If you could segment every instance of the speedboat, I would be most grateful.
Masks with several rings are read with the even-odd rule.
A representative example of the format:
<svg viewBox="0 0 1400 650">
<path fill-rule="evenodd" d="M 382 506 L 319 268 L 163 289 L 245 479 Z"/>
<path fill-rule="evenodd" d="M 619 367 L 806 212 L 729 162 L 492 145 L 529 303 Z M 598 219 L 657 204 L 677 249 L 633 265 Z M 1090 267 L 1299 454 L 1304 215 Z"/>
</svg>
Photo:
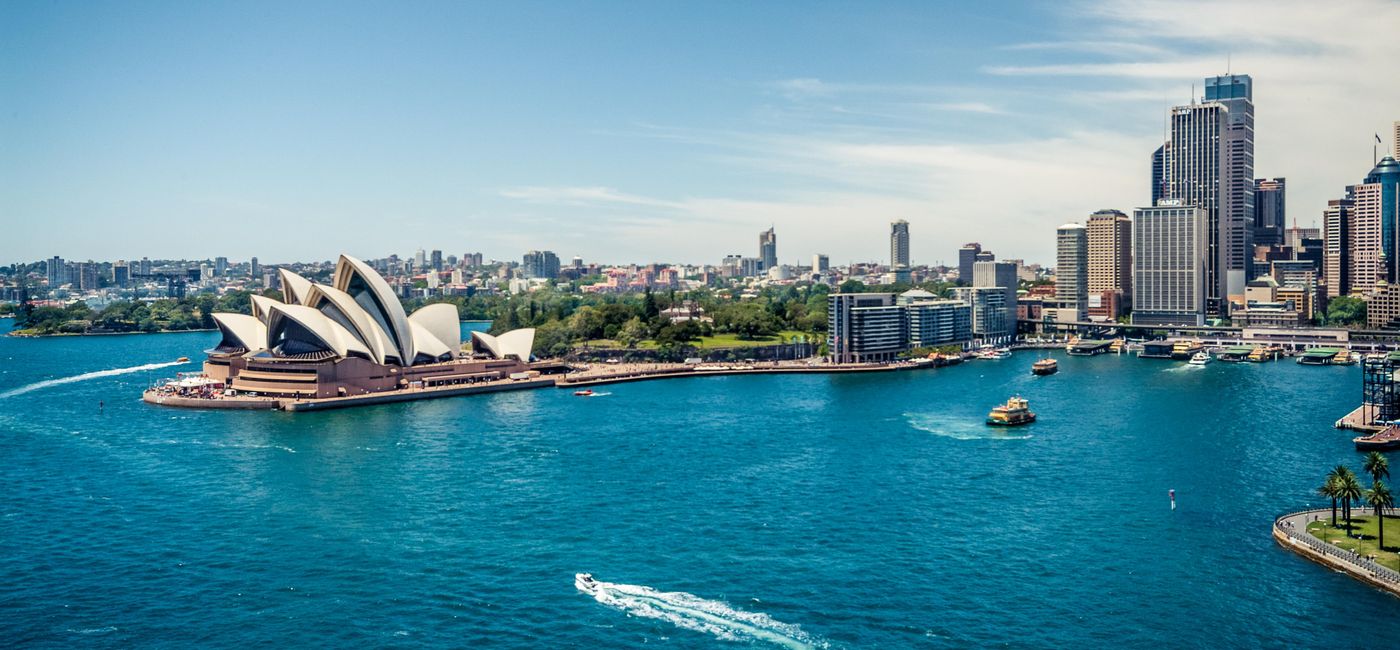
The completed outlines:
<svg viewBox="0 0 1400 650">
<path fill-rule="evenodd" d="M 190 361 L 191 360 L 187 357 L 182 356 L 177 359 L 177 363 L 186 363 Z"/>
<path fill-rule="evenodd" d="M 1189 365 L 1202 366 L 1207 365 L 1213 358 L 1206 352 L 1202 350 L 1193 355 L 1188 362 Z"/>
<path fill-rule="evenodd" d="M 573 393 L 576 396 L 590 396 L 594 395 L 594 391 L 590 389 L 584 389 L 582 390 L 578 390 Z"/>
<path fill-rule="evenodd" d="M 575 576 L 575 584 L 576 588 L 585 593 L 591 594 L 595 593 L 599 587 L 598 582 L 594 579 L 590 573 L 577 573 Z"/>
</svg>

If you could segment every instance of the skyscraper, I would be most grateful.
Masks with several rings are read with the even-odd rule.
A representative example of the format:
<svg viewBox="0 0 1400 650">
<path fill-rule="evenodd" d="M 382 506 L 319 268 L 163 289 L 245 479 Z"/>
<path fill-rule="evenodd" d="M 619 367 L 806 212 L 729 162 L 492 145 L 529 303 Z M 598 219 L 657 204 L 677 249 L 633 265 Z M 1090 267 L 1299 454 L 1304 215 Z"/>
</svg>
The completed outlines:
<svg viewBox="0 0 1400 650">
<path fill-rule="evenodd" d="M 1207 299 L 1208 218 L 1204 208 L 1165 200 L 1162 205 L 1135 209 L 1132 228 L 1133 252 L 1133 323 L 1152 325 L 1203 325 Z"/>
<path fill-rule="evenodd" d="M 1395 282 L 1400 278 L 1400 247 L 1397 243 L 1400 239 L 1400 165 L 1394 157 L 1387 156 L 1382 158 L 1364 179 L 1363 184 L 1377 185 L 1378 202 L 1377 209 L 1381 228 L 1382 250 L 1386 257 L 1386 271 L 1388 281 Z M 1358 211 L 1361 206 L 1358 201 Z"/>
<path fill-rule="evenodd" d="M 418 270 L 424 269 L 426 265 L 426 253 L 422 248 L 415 251 L 414 260 L 414 268 Z"/>
<path fill-rule="evenodd" d="M 551 251 L 541 251 L 533 250 L 525 253 L 522 260 L 522 272 L 526 278 L 557 278 L 559 274 L 559 261 L 557 255 Z"/>
<path fill-rule="evenodd" d="M 430 264 L 433 271 L 438 272 L 443 271 L 443 254 L 441 250 L 432 250 L 430 258 Z"/>
<path fill-rule="evenodd" d="M 112 282 L 115 287 L 122 288 L 126 288 L 130 283 L 130 266 L 123 260 L 119 260 L 112 265 Z"/>
<path fill-rule="evenodd" d="M 1121 315 L 1132 305 L 1132 221 L 1127 215 L 1117 210 L 1099 210 L 1089 216 L 1085 226 L 1088 248 L 1088 274 L 1087 289 L 1089 296 L 1088 314 L 1112 319 Z"/>
<path fill-rule="evenodd" d="M 1088 295 L 1088 241 L 1086 228 L 1079 224 L 1069 223 L 1057 228 L 1056 300 L 1060 305 L 1061 310 L 1070 310 L 1073 322 L 1081 322 L 1087 319 Z"/>
<path fill-rule="evenodd" d="M 216 257 L 214 261 L 214 274 L 218 277 L 226 277 L 227 273 L 228 261 L 227 257 L 224 257 Z"/>
<path fill-rule="evenodd" d="M 1393 134 L 1394 138 L 1391 155 L 1395 159 L 1400 160 L 1400 121 L 1395 121 L 1393 125 Z"/>
<path fill-rule="evenodd" d="M 774 228 L 770 227 L 769 229 L 760 233 L 759 242 L 759 258 L 761 266 L 760 271 L 764 271 L 777 266 L 776 241 L 776 236 Z"/>
<path fill-rule="evenodd" d="M 1153 152 L 1151 166 L 1152 173 L 1151 184 L 1151 202 L 1153 206 L 1165 196 L 1168 179 L 1168 167 L 1170 142 L 1159 147 Z"/>
<path fill-rule="evenodd" d="M 982 251 L 980 243 L 966 243 L 959 251 L 958 257 L 959 261 L 959 283 L 965 285 L 971 285 L 973 274 L 973 267 L 978 255 Z"/>
<path fill-rule="evenodd" d="M 900 219 L 890 223 L 890 259 L 892 268 L 907 268 L 911 267 L 910 258 L 908 221 Z"/>
<path fill-rule="evenodd" d="M 252 257 L 250 261 L 250 267 L 249 276 L 255 281 L 261 278 L 261 267 L 257 257 Z"/>
<path fill-rule="evenodd" d="M 1329 201 L 1323 215 L 1323 280 L 1325 284 L 1326 297 L 1330 298 L 1349 294 L 1351 290 L 1350 277 L 1350 263 L 1351 243 L 1350 230 L 1353 204 L 1351 200 L 1343 198 Z"/>
<path fill-rule="evenodd" d="M 1248 75 L 1228 74 L 1205 79 L 1205 101 L 1222 103 L 1227 109 L 1226 160 L 1221 173 L 1223 192 L 1229 193 L 1229 200 L 1221 205 L 1225 210 L 1221 217 L 1226 223 L 1226 255 L 1227 291 L 1230 295 L 1242 293 L 1245 282 L 1251 279 L 1253 251 L 1253 223 L 1255 212 L 1254 181 L 1254 106 L 1252 102 L 1252 78 Z"/>
<path fill-rule="evenodd" d="M 829 271 L 829 257 L 824 254 L 813 254 L 812 271 L 815 273 L 823 273 Z"/>
<path fill-rule="evenodd" d="M 1274 178 L 1272 179 L 1255 179 L 1254 184 L 1254 194 L 1255 206 L 1253 222 L 1255 244 L 1274 246 L 1281 245 L 1283 240 L 1283 230 L 1286 224 L 1285 199 L 1286 182 L 1284 178 Z"/>
<path fill-rule="evenodd" d="M 147 257 L 143 257 L 140 262 L 139 268 L 140 270 L 140 274 L 144 276 L 150 276 L 152 273 L 152 263 Z"/>
<path fill-rule="evenodd" d="M 46 261 L 46 277 L 48 285 L 51 289 L 55 289 L 68 282 L 67 281 L 66 265 L 62 257 L 55 256 Z"/>
</svg>

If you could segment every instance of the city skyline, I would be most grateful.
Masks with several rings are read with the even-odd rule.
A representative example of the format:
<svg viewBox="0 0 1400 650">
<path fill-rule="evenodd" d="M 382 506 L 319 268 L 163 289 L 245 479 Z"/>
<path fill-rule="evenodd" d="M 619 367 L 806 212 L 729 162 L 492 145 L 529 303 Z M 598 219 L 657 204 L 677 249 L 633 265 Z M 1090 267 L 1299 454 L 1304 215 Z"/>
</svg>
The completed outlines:
<svg viewBox="0 0 1400 650">
<path fill-rule="evenodd" d="M 592 259 L 713 263 L 768 224 L 785 233 L 780 264 L 795 264 L 821 251 L 840 261 L 882 259 L 889 244 L 879 225 L 906 218 L 917 264 L 956 264 L 957 242 L 984 240 L 990 229 L 1007 234 L 989 245 L 1004 257 L 1049 262 L 1055 226 L 1103 207 L 1127 211 L 1150 204 L 1145 180 L 1168 107 L 1204 96 L 1202 78 L 1231 71 L 1253 76 L 1258 114 L 1256 176 L 1289 178 L 1288 222 L 1318 226 L 1328 200 L 1369 166 L 1373 131 L 1385 136 L 1400 90 L 1373 75 L 1400 52 L 1384 28 L 1400 20 L 1400 8 L 1388 3 L 1359 3 L 1338 9 L 1293 5 L 1089 2 L 1064 9 L 1027 4 L 1006 21 L 966 10 L 884 5 L 859 14 L 792 5 L 710 12 L 679 7 L 632 16 L 605 7 L 585 21 L 563 8 L 519 13 L 444 5 L 436 18 L 379 15 L 352 5 L 335 25 L 322 26 L 324 8 L 290 8 L 277 28 L 232 4 L 176 10 L 111 6 L 72 16 L 61 7 L 10 5 L 5 10 L 6 55 L 0 65 L 16 97 L 0 132 L 13 145 L 0 152 L 0 168 L 15 184 L 0 199 L 8 234 L 0 244 L 0 260 L 148 257 L 329 258 L 342 248 L 369 256 L 433 245 L 512 260 L 525 250 L 548 249 Z M 613 28 L 638 34 L 637 21 L 649 21 L 680 46 L 648 40 L 600 46 Z M 282 250 L 259 234 L 275 228 L 313 246 Z M 706 38 L 737 26 L 766 46 L 746 45 Z M 835 37 L 847 48 L 836 59 L 813 50 Z M 398 225 L 386 236 L 365 237 L 365 230 L 388 221 Z M 1016 191 L 1005 192 L 1006 173 L 1015 175 Z"/>
</svg>

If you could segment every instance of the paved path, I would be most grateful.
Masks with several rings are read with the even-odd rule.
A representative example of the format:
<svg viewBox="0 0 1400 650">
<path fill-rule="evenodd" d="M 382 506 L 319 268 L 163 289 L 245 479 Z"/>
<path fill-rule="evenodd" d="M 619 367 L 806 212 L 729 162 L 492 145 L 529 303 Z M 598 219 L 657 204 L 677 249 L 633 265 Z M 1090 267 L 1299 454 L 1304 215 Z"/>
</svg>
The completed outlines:
<svg viewBox="0 0 1400 650">
<path fill-rule="evenodd" d="M 1309 534 L 1306 529 L 1307 524 L 1313 521 L 1331 521 L 1331 508 L 1292 513 L 1278 518 L 1274 524 L 1274 537 L 1286 547 L 1323 564 L 1343 570 L 1354 577 L 1386 590 L 1400 596 L 1400 572 L 1380 565 L 1360 555 L 1325 542 Z M 1388 514 L 1396 513 L 1393 509 Z"/>
</svg>

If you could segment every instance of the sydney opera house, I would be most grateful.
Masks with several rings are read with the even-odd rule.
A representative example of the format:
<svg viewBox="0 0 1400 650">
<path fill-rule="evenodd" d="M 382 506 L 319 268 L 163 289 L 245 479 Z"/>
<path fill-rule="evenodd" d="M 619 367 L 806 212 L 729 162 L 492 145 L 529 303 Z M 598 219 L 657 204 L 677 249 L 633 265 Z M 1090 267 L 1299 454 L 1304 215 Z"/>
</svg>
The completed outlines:
<svg viewBox="0 0 1400 650">
<path fill-rule="evenodd" d="M 240 396 L 305 399 L 346 397 L 401 390 L 428 389 L 503 379 L 528 370 L 534 330 L 522 329 L 495 336 L 474 332 L 469 346 L 464 349 L 456 306 L 434 303 L 407 315 L 390 285 L 364 262 L 344 255 L 340 256 L 330 285 L 316 283 L 285 269 L 279 269 L 284 301 L 252 295 L 252 315 L 229 313 L 212 314 L 223 337 L 203 364 L 206 380 L 219 387 L 218 396 L 236 399 Z"/>
</svg>

